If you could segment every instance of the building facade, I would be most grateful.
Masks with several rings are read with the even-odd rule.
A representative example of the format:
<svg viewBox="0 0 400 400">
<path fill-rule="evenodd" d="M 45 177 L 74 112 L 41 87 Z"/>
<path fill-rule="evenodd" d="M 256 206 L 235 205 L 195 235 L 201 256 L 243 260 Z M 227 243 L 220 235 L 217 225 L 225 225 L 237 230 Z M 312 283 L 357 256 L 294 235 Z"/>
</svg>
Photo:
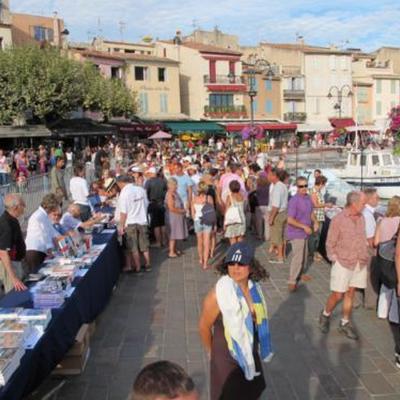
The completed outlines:
<svg viewBox="0 0 400 400">
<path fill-rule="evenodd" d="M 183 42 L 179 39 L 174 42 L 165 41 L 157 43 L 157 51 L 162 54 L 179 62 L 182 112 L 194 119 L 241 119 L 247 117 L 244 100 L 247 88 L 242 76 L 241 53 L 237 51 L 191 42 Z"/>
<path fill-rule="evenodd" d="M 241 51 L 240 50 L 239 40 L 238 36 L 224 33 L 217 28 L 219 27 L 215 27 L 213 31 L 207 31 L 199 29 L 194 30 L 190 35 L 184 37 L 183 40 L 185 42 L 191 42 L 214 46 L 224 48 Z"/>
<path fill-rule="evenodd" d="M 62 47 L 65 39 L 64 36 L 66 32 L 64 28 L 64 21 L 58 17 L 56 13 L 51 17 L 38 16 L 25 14 L 12 13 L 12 31 L 13 45 L 17 46 L 33 44 L 49 44 L 58 47 Z"/>
<path fill-rule="evenodd" d="M 356 57 L 353 62 L 353 81 L 357 91 L 356 96 L 357 100 L 355 105 L 357 112 L 356 111 L 357 120 L 360 124 L 365 123 L 373 123 L 380 127 L 384 128 L 387 124 L 387 116 L 391 109 L 400 104 L 400 74 L 396 74 L 393 67 L 393 62 L 390 60 L 382 61 L 377 59 L 373 56 Z"/>
<path fill-rule="evenodd" d="M 253 101 L 253 114 L 255 120 L 267 120 L 269 119 L 276 120 L 281 118 L 281 81 L 280 77 L 276 76 L 269 78 L 265 76 L 265 74 L 258 71 L 254 74 L 249 74 L 245 65 L 244 64 L 243 69 L 244 84 L 245 83 L 248 90 L 251 88 L 255 90 L 256 95 Z M 244 104 L 248 115 L 250 115 L 251 105 L 250 96 L 248 95 L 244 97 Z"/>
<path fill-rule="evenodd" d="M 395 74 L 400 74 L 400 48 L 398 47 L 381 47 L 376 51 L 372 54 L 378 62 L 386 62 L 389 60 L 391 61 L 394 75 Z"/>
<path fill-rule="evenodd" d="M 0 50 L 4 49 L 11 46 L 12 44 L 11 16 L 9 6 L 9 0 L 0 0 Z"/>
<path fill-rule="evenodd" d="M 136 93 L 139 107 L 138 112 L 138 116 L 144 119 L 155 120 L 160 120 L 164 119 L 171 120 L 186 118 L 181 113 L 179 69 L 179 64 L 177 61 L 163 57 L 152 55 L 119 51 L 114 51 L 110 52 L 106 49 L 102 51 L 92 49 L 84 50 L 77 50 L 71 49 L 74 58 L 89 61 L 96 65 L 104 77 L 108 78 L 121 79 L 129 89 Z M 129 42 L 125 44 L 129 47 Z"/>
<path fill-rule="evenodd" d="M 351 53 L 332 50 L 328 50 L 306 49 L 304 53 L 305 96 L 305 101 L 307 117 L 307 123 L 316 124 L 327 123 L 332 118 L 351 118 L 353 114 L 352 105 L 352 57 Z"/>
</svg>

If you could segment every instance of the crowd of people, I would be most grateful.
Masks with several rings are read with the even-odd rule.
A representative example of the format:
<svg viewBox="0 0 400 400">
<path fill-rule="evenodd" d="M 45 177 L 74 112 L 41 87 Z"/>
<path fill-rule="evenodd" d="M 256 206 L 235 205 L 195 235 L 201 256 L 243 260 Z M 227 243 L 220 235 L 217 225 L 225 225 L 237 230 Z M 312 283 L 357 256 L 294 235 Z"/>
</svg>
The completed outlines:
<svg viewBox="0 0 400 400">
<path fill-rule="evenodd" d="M 376 309 L 380 318 L 388 318 L 395 342 L 395 363 L 400 369 L 400 325 L 397 298 L 400 294 L 400 245 L 397 236 L 400 225 L 400 197 L 390 198 L 385 216 L 375 213 L 380 199 L 374 187 L 348 193 L 344 209 L 335 208 L 336 214 L 330 221 L 325 212 L 335 206 L 325 200 L 327 179 L 317 168 L 314 172 L 312 188 L 308 178 L 300 176 L 294 178 L 285 170 L 283 158 L 274 163 L 261 150 L 251 155 L 246 148 L 233 154 L 221 146 L 210 146 L 200 153 L 173 142 L 147 146 L 142 143 L 128 150 L 119 144 L 108 143 L 93 153 L 89 147 L 71 165 L 73 177 L 65 185 L 64 172 L 69 160 L 64 153 L 55 155 L 51 172 L 51 193 L 46 195 L 37 211 L 30 216 L 25 240 L 17 220 L 24 212 L 25 203 L 18 194 L 9 194 L 4 198 L 5 212 L 0 218 L 0 249 L 1 271 L 5 291 L 26 289 L 23 279 L 24 266 L 35 273 L 45 258 L 53 256 L 55 240 L 69 230 L 86 229 L 103 218 L 103 214 L 94 212 L 97 206 L 112 206 L 124 256 L 123 272 L 139 276 L 152 271 L 151 251 L 164 251 L 171 260 L 183 256 L 182 242 L 192 233 L 196 238 L 199 269 L 215 269 L 221 276 L 206 297 L 199 324 L 201 338 L 211 360 L 211 399 L 258 399 L 265 387 L 261 361 L 271 360 L 273 354 L 269 330 L 267 306 L 259 282 L 267 278 L 266 268 L 256 259 L 252 242 L 265 247 L 269 263 L 283 266 L 289 254 L 288 291 L 294 295 L 304 283 L 312 279 L 312 268 L 325 268 L 320 262 L 325 254 L 331 263 L 330 292 L 318 319 L 321 332 L 328 334 L 332 313 L 340 301 L 343 305 L 338 331 L 349 339 L 357 340 L 359 335 L 351 321 L 352 310 L 359 305 Z M 230 246 L 223 259 L 215 260 L 217 244 L 225 239 Z M 95 180 L 91 183 L 86 180 L 84 162 L 94 162 Z M 323 228 L 327 231 L 326 244 L 321 241 Z"/>
</svg>

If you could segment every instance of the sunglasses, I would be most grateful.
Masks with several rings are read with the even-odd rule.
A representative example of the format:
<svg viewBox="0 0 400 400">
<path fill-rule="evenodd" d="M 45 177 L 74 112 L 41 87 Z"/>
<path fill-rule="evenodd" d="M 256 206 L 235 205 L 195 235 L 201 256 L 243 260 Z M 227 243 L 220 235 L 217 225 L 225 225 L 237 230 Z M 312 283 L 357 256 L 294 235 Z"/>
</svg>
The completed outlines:
<svg viewBox="0 0 400 400">
<path fill-rule="evenodd" d="M 307 183 L 306 185 L 297 185 L 298 188 L 308 188 L 308 187 Z"/>
<path fill-rule="evenodd" d="M 237 265 L 241 267 L 247 267 L 248 265 L 249 264 L 244 264 L 236 262 L 228 262 L 227 265 L 230 266 L 235 266 Z"/>
</svg>

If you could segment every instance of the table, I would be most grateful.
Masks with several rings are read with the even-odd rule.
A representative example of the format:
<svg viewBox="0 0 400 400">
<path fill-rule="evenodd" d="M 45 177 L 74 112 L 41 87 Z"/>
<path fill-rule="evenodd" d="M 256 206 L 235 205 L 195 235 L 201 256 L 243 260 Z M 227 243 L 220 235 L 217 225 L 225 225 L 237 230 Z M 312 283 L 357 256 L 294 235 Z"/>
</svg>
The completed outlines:
<svg viewBox="0 0 400 400">
<path fill-rule="evenodd" d="M 75 279 L 72 285 L 76 287 L 71 297 L 67 299 L 61 308 L 52 310 L 52 319 L 45 332 L 33 350 L 27 350 L 21 361 L 20 365 L 8 382 L 0 391 L 0 400 L 17 400 L 26 396 L 39 386 L 63 358 L 73 344 L 76 335 L 82 324 L 92 322 L 104 309 L 110 298 L 119 275 L 122 259 L 116 231 L 114 233 L 94 234 L 93 239 L 93 244 L 99 244 L 108 243 L 84 277 Z M 0 300 L 0 307 L 18 307 L 33 308 L 30 291 L 18 292 L 12 291 Z"/>
</svg>

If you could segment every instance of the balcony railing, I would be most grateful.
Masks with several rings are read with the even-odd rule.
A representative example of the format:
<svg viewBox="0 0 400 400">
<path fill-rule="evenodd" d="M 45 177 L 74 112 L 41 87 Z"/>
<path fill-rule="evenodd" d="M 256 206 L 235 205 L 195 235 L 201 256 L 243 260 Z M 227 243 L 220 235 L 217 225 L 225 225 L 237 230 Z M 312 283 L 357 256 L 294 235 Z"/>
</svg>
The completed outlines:
<svg viewBox="0 0 400 400">
<path fill-rule="evenodd" d="M 301 67 L 295 66 L 283 66 L 282 65 L 281 70 L 282 75 L 293 76 L 300 76 L 301 74 Z"/>
<path fill-rule="evenodd" d="M 376 61 L 367 61 L 366 63 L 366 67 L 369 68 L 387 68 L 390 66 L 390 62 L 388 61 L 380 61 L 374 60 Z"/>
<path fill-rule="evenodd" d="M 305 92 L 304 90 L 290 89 L 285 89 L 283 90 L 284 98 L 289 99 L 303 99 L 305 96 Z"/>
<path fill-rule="evenodd" d="M 289 112 L 284 114 L 284 121 L 289 122 L 302 122 L 306 121 L 307 115 L 305 112 Z"/>
<path fill-rule="evenodd" d="M 244 84 L 244 80 L 243 77 L 239 76 L 235 76 L 231 77 L 226 75 L 217 75 L 213 78 L 212 78 L 208 75 L 204 75 L 204 84 L 218 84 L 233 85 L 237 84 L 240 85 Z"/>
<path fill-rule="evenodd" d="M 247 113 L 246 109 L 244 105 L 238 106 L 204 106 L 204 116 L 211 118 L 247 118 Z"/>
</svg>

